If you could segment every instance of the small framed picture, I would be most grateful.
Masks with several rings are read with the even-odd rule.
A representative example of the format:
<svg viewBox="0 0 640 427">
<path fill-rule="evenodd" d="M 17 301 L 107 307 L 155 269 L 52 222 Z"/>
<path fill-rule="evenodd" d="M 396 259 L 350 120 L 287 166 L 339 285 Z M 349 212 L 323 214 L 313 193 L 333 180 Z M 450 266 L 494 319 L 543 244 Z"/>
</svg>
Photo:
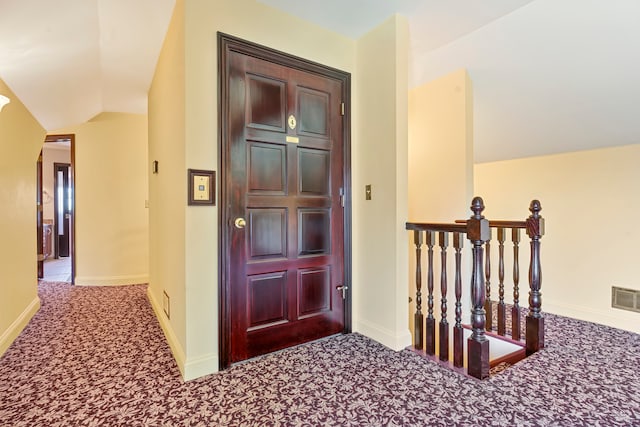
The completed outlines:
<svg viewBox="0 0 640 427">
<path fill-rule="evenodd" d="M 188 205 L 215 205 L 215 171 L 200 170 L 194 169 L 188 169 Z"/>
</svg>

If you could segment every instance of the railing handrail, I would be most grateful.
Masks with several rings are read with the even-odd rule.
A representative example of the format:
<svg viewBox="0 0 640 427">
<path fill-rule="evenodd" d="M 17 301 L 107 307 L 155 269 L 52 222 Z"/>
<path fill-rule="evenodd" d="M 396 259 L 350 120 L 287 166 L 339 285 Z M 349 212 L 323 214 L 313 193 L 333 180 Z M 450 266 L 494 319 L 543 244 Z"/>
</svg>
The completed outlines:
<svg viewBox="0 0 640 427">
<path fill-rule="evenodd" d="M 489 220 L 489 226 L 492 228 L 511 228 L 526 229 L 527 225 L 526 221 L 504 220 Z M 455 220 L 455 224 L 466 224 L 468 220 Z"/>
<path fill-rule="evenodd" d="M 467 231 L 466 220 L 464 224 L 452 223 L 426 223 L 406 222 L 406 230 L 413 231 L 424 231 L 447 232 L 459 232 L 464 233 Z"/>
</svg>

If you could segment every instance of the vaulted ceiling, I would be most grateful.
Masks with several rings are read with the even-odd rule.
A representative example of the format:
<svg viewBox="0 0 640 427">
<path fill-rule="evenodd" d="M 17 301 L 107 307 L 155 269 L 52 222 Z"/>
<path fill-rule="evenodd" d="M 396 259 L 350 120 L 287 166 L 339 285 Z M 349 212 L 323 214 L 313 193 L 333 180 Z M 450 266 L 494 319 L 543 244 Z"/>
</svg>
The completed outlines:
<svg viewBox="0 0 640 427">
<path fill-rule="evenodd" d="M 282 0 L 258 0 L 266 4 L 356 39 L 396 12 L 407 16 L 410 25 L 411 49 L 411 85 L 416 86 L 461 68 L 467 68 L 474 85 L 474 136 L 476 161 L 487 161 L 619 145 L 640 143 L 640 125 L 635 108 L 640 98 L 640 24 L 640 3 L 636 0 L 446 0 L 330 0 L 316 1 Z M 103 111 L 145 113 L 146 95 L 175 0 L 0 0 L 0 76 L 48 130 L 81 123 Z"/>
<path fill-rule="evenodd" d="M 43 126 L 49 130 L 82 123 L 103 111 L 146 113 L 147 94 L 175 0 L 0 0 L 0 76 Z"/>
</svg>

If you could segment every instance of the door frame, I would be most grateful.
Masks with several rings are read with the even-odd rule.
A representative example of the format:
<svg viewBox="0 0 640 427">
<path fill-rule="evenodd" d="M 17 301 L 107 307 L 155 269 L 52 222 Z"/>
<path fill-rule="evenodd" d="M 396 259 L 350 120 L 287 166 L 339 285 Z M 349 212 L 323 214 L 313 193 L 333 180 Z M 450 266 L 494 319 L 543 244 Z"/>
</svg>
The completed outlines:
<svg viewBox="0 0 640 427">
<path fill-rule="evenodd" d="M 76 233 L 75 224 L 76 209 L 75 174 L 75 134 L 56 134 L 54 135 L 46 135 L 44 143 L 53 143 L 68 140 L 70 141 L 70 183 L 69 183 L 72 193 L 72 207 L 70 221 L 70 247 L 71 269 L 71 285 L 75 284 L 76 268 L 76 259 L 75 250 L 76 244 L 75 237 Z M 39 191 L 43 191 L 41 187 Z"/>
<path fill-rule="evenodd" d="M 218 264 L 219 268 L 218 287 L 219 334 L 219 368 L 223 370 L 229 367 L 231 358 L 231 311 L 230 266 L 230 234 L 232 220 L 228 202 L 230 177 L 227 168 L 230 163 L 230 154 L 227 140 L 229 111 L 227 107 L 229 98 L 228 87 L 228 57 L 231 52 L 247 55 L 292 68 L 340 81 L 342 85 L 342 100 L 344 104 L 343 141 L 343 161 L 344 207 L 343 211 L 344 233 L 344 284 L 349 286 L 344 303 L 344 333 L 351 333 L 352 315 L 352 271 L 351 174 L 351 117 L 350 113 L 351 77 L 349 73 L 232 36 L 217 32 L 218 58 L 218 121 L 219 125 L 218 144 L 218 168 L 220 179 L 219 199 L 218 246 Z"/>
</svg>

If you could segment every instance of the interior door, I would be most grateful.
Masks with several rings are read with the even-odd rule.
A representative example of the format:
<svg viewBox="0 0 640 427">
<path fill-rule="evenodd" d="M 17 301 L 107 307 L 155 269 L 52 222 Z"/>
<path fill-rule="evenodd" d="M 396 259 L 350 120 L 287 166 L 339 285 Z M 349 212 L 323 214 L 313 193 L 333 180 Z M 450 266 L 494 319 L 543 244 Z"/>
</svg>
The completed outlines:
<svg viewBox="0 0 640 427">
<path fill-rule="evenodd" d="M 71 231 L 72 203 L 72 194 L 70 176 L 70 164 L 62 163 L 54 163 L 54 198 L 55 214 L 56 218 L 54 222 L 55 248 L 55 257 L 69 257 L 71 241 L 70 235 Z"/>
<path fill-rule="evenodd" d="M 222 226 L 228 242 L 228 269 L 230 336 L 230 363 L 340 332 L 345 331 L 345 214 L 343 205 L 345 166 L 342 107 L 343 81 L 294 68 L 240 52 L 230 51 L 226 59 L 228 115 L 226 126 L 226 176 L 225 222 Z"/>
</svg>

